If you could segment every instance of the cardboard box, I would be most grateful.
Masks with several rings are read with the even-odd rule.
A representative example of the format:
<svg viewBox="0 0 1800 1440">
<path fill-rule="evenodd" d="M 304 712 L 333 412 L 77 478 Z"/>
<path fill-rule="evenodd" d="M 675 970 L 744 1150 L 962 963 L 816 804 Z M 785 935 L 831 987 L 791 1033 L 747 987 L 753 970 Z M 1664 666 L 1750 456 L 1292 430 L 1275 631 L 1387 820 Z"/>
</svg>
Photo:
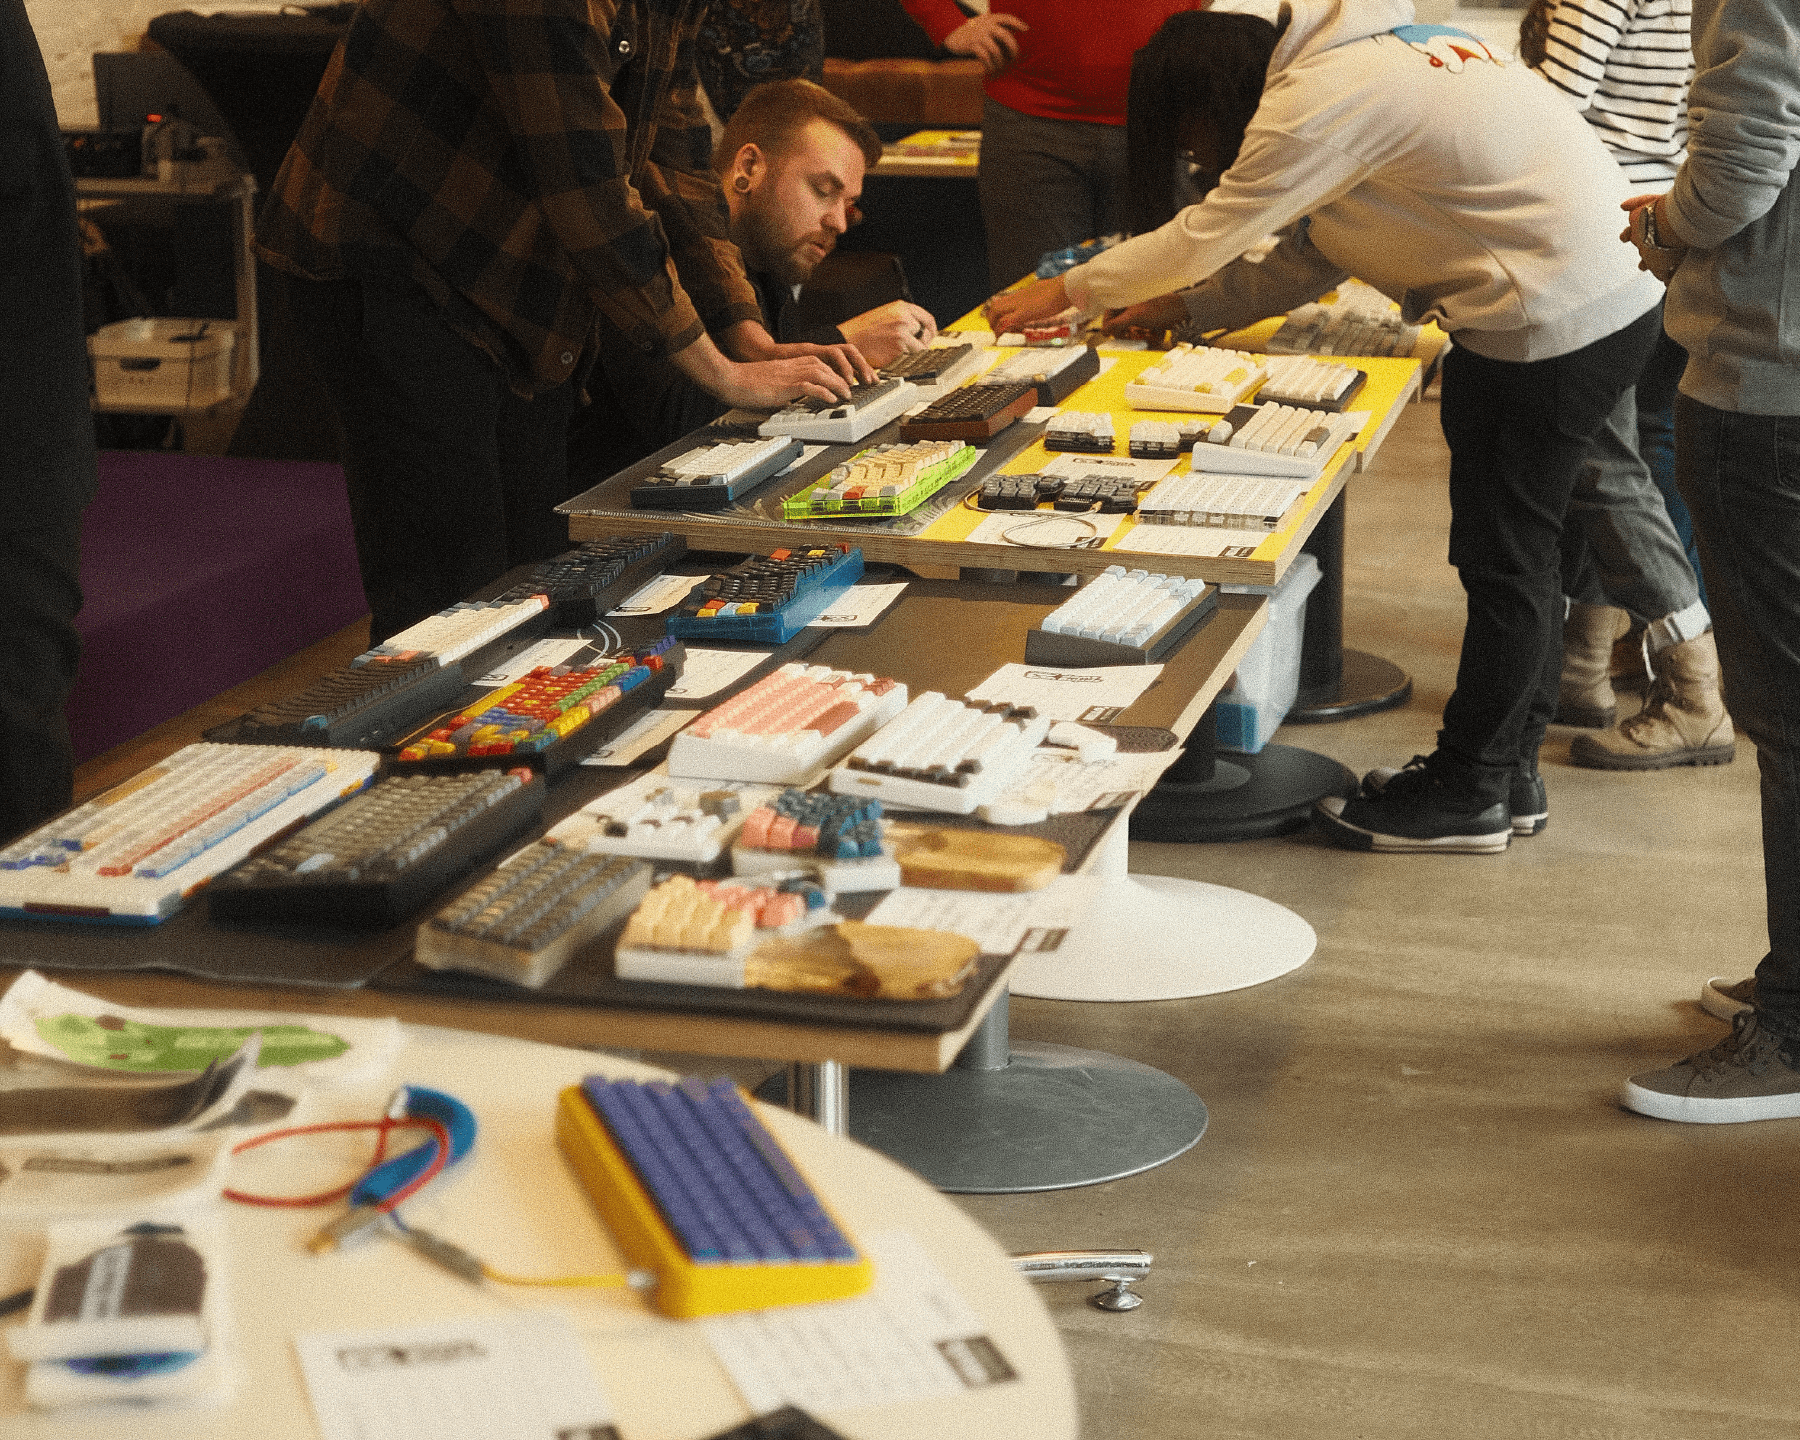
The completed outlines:
<svg viewBox="0 0 1800 1440">
<path fill-rule="evenodd" d="M 94 370 L 96 396 L 102 405 L 139 406 L 154 409 L 203 408 L 230 397 L 231 363 L 237 332 L 232 322 L 161 317 L 124 320 L 104 326 L 87 340 Z"/>
</svg>

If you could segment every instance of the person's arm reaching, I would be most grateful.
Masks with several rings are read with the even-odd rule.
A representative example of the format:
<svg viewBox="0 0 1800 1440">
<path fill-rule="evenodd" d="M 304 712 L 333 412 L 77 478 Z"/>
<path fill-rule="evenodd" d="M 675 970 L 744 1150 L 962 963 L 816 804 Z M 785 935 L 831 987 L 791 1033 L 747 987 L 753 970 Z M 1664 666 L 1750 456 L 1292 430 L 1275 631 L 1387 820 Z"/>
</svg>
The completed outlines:
<svg viewBox="0 0 1800 1440">
<path fill-rule="evenodd" d="M 1189 326 L 1201 333 L 1241 328 L 1313 300 L 1347 279 L 1347 272 L 1312 246 L 1306 224 L 1298 223 L 1284 232 L 1278 245 L 1257 263 L 1240 257 L 1198 285 L 1109 315 L 1105 328 L 1114 334 L 1129 329 L 1163 330 Z"/>
<path fill-rule="evenodd" d="M 1018 35 L 1029 28 L 1024 20 L 1009 13 L 992 11 L 969 17 L 950 0 L 902 0 L 906 11 L 925 31 L 934 44 L 952 53 L 978 59 L 989 74 L 997 73 L 1018 56 Z"/>
</svg>

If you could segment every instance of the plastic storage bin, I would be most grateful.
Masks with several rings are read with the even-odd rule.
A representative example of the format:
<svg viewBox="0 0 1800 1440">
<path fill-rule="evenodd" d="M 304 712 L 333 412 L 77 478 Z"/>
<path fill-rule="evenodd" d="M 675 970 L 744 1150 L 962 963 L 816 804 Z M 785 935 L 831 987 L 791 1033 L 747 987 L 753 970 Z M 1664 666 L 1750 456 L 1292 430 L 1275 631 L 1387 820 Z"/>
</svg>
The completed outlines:
<svg viewBox="0 0 1800 1440">
<path fill-rule="evenodd" d="M 1322 577 L 1319 564 L 1311 553 L 1301 553 L 1272 595 L 1268 620 L 1216 703 L 1216 741 L 1219 746 L 1254 754 L 1263 749 L 1292 706 L 1298 691 L 1300 657 L 1306 599 Z"/>
<path fill-rule="evenodd" d="M 236 332 L 231 321 L 165 318 L 128 319 L 101 327 L 88 341 L 94 369 L 96 396 L 101 405 L 166 409 L 203 408 L 230 397 L 231 364 Z"/>
</svg>

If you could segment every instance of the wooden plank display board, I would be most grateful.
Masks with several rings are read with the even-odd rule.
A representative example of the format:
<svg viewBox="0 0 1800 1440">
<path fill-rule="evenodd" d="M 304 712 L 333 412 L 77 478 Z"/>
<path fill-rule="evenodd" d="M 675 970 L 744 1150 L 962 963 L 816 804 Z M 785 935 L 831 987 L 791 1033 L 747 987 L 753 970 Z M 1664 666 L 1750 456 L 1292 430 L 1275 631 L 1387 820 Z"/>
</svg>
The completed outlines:
<svg viewBox="0 0 1800 1440">
<path fill-rule="evenodd" d="M 694 548 L 771 550 L 816 542 L 860 544 L 867 560 L 912 565 L 1096 574 L 1118 563 L 1219 582 L 1265 587 L 1277 585 L 1333 499 L 1385 435 L 1405 401 L 1417 392 L 1421 365 L 1414 359 L 1358 359 L 1370 378 L 1352 408 L 1369 412 L 1369 420 L 1326 466 L 1283 527 L 1225 555 L 1191 553 L 1196 536 L 1177 533 L 1190 527 L 1143 526 L 1128 516 L 1094 548 L 1042 548 L 976 536 L 985 516 L 963 502 L 988 474 L 1031 474 L 1056 461 L 1099 457 L 1059 456 L 1043 447 L 1043 424 L 1021 421 L 993 437 L 982 460 L 913 515 L 890 521 L 788 521 L 781 519 L 779 500 L 862 449 L 897 438 L 898 422 L 856 443 L 812 448 L 788 475 L 769 480 L 737 507 L 704 514 L 632 509 L 629 489 L 667 460 L 693 447 L 681 441 L 557 507 L 569 516 L 571 539 L 579 541 L 626 533 L 676 531 Z M 1116 456 L 1123 458 L 1131 425 L 1139 420 L 1180 420 L 1177 412 L 1136 410 L 1125 401 L 1124 386 L 1161 357 L 1159 352 L 1102 350 L 1102 373 L 1069 395 L 1061 410 L 1112 413 Z M 1171 554 L 1135 546 L 1167 529 Z M 1186 454 L 1166 462 L 1167 473 L 1185 473 L 1190 463 Z M 1019 351 L 992 349 L 994 363 Z M 1032 518 L 1025 512 L 1011 512 L 1014 524 Z"/>
</svg>

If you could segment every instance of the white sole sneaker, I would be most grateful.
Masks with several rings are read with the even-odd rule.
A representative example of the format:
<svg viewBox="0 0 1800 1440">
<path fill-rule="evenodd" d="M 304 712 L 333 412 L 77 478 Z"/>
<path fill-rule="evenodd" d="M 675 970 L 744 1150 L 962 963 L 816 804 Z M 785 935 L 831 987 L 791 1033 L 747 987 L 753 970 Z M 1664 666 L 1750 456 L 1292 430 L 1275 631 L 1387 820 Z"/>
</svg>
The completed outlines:
<svg viewBox="0 0 1800 1440">
<path fill-rule="evenodd" d="M 1671 1094 L 1639 1087 L 1629 1079 L 1623 1083 L 1620 1099 L 1625 1108 L 1650 1117 L 1674 1122 L 1707 1124 L 1733 1124 L 1775 1119 L 1800 1118 L 1800 1093 L 1726 1098 L 1700 1098 Z"/>
<path fill-rule="evenodd" d="M 1722 976 L 1714 976 L 1707 981 L 1700 992 L 1699 1003 L 1702 1009 L 1714 1017 L 1729 1022 L 1737 1015 L 1753 1008 L 1754 977 L 1744 980 L 1732 981 Z"/>
<path fill-rule="evenodd" d="M 1513 834 L 1511 827 L 1493 833 L 1459 834 L 1418 838 L 1379 832 L 1355 825 L 1341 816 L 1347 802 L 1340 797 L 1328 796 L 1315 803 L 1314 816 L 1327 830 L 1333 842 L 1346 847 L 1384 853 L 1494 854 L 1507 850 Z"/>
</svg>

